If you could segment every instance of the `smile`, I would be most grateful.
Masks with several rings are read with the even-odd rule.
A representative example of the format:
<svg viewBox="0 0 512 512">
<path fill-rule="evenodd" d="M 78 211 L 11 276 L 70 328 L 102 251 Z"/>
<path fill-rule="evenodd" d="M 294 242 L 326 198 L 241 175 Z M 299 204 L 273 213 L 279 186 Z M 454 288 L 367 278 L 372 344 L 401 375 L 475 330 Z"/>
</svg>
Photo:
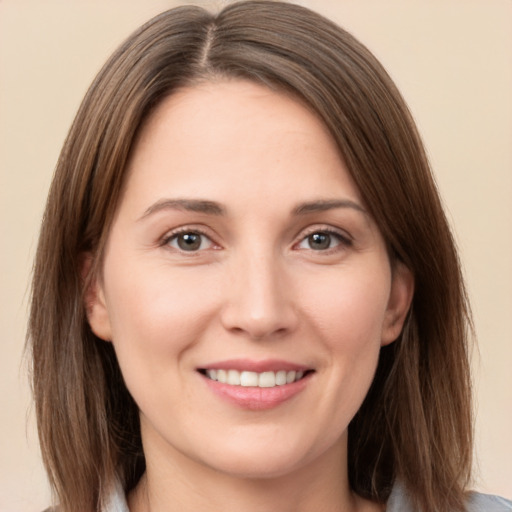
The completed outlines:
<svg viewBox="0 0 512 512">
<path fill-rule="evenodd" d="M 290 370 L 266 371 L 260 373 L 251 371 L 240 371 L 233 369 L 208 369 L 200 372 L 211 380 L 226 384 L 233 386 L 269 388 L 291 384 L 300 380 L 304 377 L 307 372 Z"/>
<path fill-rule="evenodd" d="M 227 361 L 219 361 L 197 369 L 208 389 L 214 394 L 230 404 L 243 409 L 257 411 L 272 409 L 300 394 L 309 385 L 316 370 L 306 366 L 281 360 L 252 361 L 245 359 L 234 359 Z"/>
</svg>

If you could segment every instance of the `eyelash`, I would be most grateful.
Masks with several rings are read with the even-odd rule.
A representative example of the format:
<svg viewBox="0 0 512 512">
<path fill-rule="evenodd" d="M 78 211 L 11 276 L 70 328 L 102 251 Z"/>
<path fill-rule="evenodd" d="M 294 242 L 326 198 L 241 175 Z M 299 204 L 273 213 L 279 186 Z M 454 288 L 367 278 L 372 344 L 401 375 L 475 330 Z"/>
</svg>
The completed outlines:
<svg viewBox="0 0 512 512">
<path fill-rule="evenodd" d="M 216 245 L 215 244 L 209 235 L 202 230 L 197 228 L 192 228 L 185 226 L 186 227 L 179 228 L 165 235 L 162 239 L 160 245 L 163 246 L 169 246 L 173 240 L 178 240 L 180 235 L 197 235 L 208 240 L 211 245 Z M 200 252 L 200 251 L 205 249 L 192 250 L 188 251 L 184 249 L 178 247 L 174 249 L 184 254 L 191 256 Z"/>
<path fill-rule="evenodd" d="M 294 248 L 307 241 L 309 237 L 318 234 L 326 235 L 335 239 L 338 243 L 333 247 L 329 247 L 325 249 L 316 249 L 310 248 L 304 250 L 310 250 L 316 253 L 330 254 L 339 250 L 353 246 L 353 241 L 349 235 L 340 233 L 340 232 L 329 227 L 315 227 L 306 231 L 298 242 L 294 243 Z M 209 235 L 201 229 L 184 226 L 173 231 L 164 236 L 159 245 L 168 247 L 173 240 L 178 240 L 179 235 L 197 235 L 208 240 L 215 247 L 215 243 Z M 200 248 L 188 251 L 178 247 L 173 248 L 179 252 L 191 256 L 205 250 Z"/>
<path fill-rule="evenodd" d="M 312 248 L 306 249 L 317 253 L 330 254 L 349 247 L 353 246 L 353 241 L 348 234 L 341 232 L 330 227 L 320 227 L 316 226 L 306 231 L 298 243 L 294 244 L 294 247 L 307 241 L 312 235 L 319 234 L 326 235 L 334 239 L 338 242 L 335 246 L 320 250 L 316 250 Z"/>
</svg>

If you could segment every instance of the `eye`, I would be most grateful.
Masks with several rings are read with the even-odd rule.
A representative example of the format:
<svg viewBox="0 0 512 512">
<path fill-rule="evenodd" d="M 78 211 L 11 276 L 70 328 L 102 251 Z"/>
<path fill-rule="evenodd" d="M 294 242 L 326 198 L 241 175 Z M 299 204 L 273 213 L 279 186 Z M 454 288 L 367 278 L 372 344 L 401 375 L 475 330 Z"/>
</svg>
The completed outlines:
<svg viewBox="0 0 512 512">
<path fill-rule="evenodd" d="M 181 232 L 172 234 L 165 239 L 164 243 L 169 246 L 180 251 L 190 252 L 194 252 L 211 248 L 214 245 L 211 239 L 203 233 L 196 231 L 183 231 Z"/>
<path fill-rule="evenodd" d="M 307 249 L 317 251 L 326 251 L 330 249 L 333 249 L 341 245 L 345 245 L 346 246 L 351 245 L 351 241 L 345 236 L 333 231 L 327 230 L 319 230 L 311 233 L 301 240 L 297 247 L 300 249 Z"/>
</svg>

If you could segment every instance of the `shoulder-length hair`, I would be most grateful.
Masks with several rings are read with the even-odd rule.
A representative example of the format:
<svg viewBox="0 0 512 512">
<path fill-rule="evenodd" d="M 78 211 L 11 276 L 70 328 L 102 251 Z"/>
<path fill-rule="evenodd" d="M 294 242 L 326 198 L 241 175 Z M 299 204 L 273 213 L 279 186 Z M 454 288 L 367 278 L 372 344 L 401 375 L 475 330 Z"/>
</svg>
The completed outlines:
<svg viewBox="0 0 512 512">
<path fill-rule="evenodd" d="M 401 260 L 414 274 L 415 295 L 401 338 L 381 350 L 376 376 L 364 403 L 349 427 L 349 474 L 352 490 L 365 497 L 384 503 L 395 480 L 401 480 L 419 509 L 428 512 L 462 508 L 464 490 L 470 474 L 472 443 L 470 384 L 467 343 L 469 313 L 456 250 L 419 135 L 406 105 L 384 68 L 364 46 L 340 27 L 307 9 L 286 3 L 256 0 L 232 4 L 215 15 L 195 6 L 167 10 L 141 27 L 112 55 L 92 84 L 79 109 L 60 155 L 45 211 L 35 264 L 29 331 L 33 360 L 33 385 L 42 453 L 51 483 L 64 512 L 97 511 L 106 489 L 119 477 L 127 492 L 134 487 L 145 468 L 137 408 L 126 388 L 111 345 L 95 337 L 87 323 L 84 301 L 87 278 L 83 279 L 84 255 L 93 255 L 92 275 L 100 270 L 105 244 L 125 179 L 127 159 L 142 124 L 162 100 L 177 90 L 205 80 L 236 78 L 250 80 L 295 97 L 310 107 L 328 127 L 365 202 L 385 239 L 392 257 Z"/>
</svg>

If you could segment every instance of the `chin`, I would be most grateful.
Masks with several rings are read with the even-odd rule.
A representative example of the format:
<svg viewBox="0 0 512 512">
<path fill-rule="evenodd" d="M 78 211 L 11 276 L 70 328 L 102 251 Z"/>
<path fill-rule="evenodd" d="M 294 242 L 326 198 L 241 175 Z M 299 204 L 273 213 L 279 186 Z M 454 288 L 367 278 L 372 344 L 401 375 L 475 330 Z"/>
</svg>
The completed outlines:
<svg viewBox="0 0 512 512">
<path fill-rule="evenodd" d="M 296 472 L 312 463 L 324 453 L 327 447 L 321 445 L 307 449 L 308 444 L 300 440 L 294 441 L 286 439 L 277 439 L 271 442 L 258 443 L 255 439 L 251 442 L 241 444 L 231 443 L 227 446 L 218 447 L 220 450 L 203 457 L 203 463 L 226 475 L 247 479 L 270 479 L 282 477 Z"/>
<path fill-rule="evenodd" d="M 293 473 L 301 467 L 300 461 L 291 456 L 287 457 L 284 456 L 278 457 L 273 456 L 269 457 L 261 457 L 255 458 L 237 456 L 233 458 L 226 458 L 219 464 L 215 464 L 215 469 L 228 476 L 252 480 L 261 480 L 278 478 Z"/>
</svg>

